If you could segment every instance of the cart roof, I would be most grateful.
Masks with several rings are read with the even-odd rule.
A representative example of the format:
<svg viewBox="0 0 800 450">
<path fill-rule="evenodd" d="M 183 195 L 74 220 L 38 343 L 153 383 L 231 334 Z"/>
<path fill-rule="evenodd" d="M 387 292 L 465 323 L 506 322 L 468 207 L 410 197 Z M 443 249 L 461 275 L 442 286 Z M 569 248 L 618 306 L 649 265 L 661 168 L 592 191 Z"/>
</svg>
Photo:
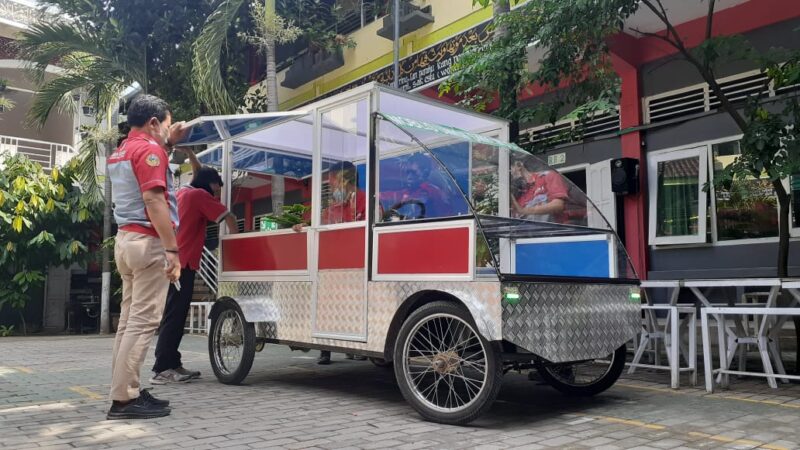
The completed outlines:
<svg viewBox="0 0 800 450">
<path fill-rule="evenodd" d="M 281 141 L 288 148 L 310 148 L 312 136 L 313 112 L 343 105 L 349 102 L 355 104 L 371 93 L 373 94 L 372 104 L 368 105 L 369 111 L 415 119 L 422 123 L 431 123 L 479 133 L 502 128 L 508 123 L 497 117 L 465 110 L 416 94 L 411 94 L 374 83 L 370 83 L 351 90 L 307 105 L 300 109 L 283 112 L 225 115 L 219 116 L 203 116 L 195 119 L 187 124 L 192 127 L 188 137 L 179 146 L 213 145 L 229 139 L 238 144 L 258 146 L 259 143 L 274 142 L 274 136 L 269 136 L 269 129 L 281 122 L 292 121 L 290 127 L 281 126 Z M 329 129 L 345 124 L 335 124 L 322 124 Z M 358 134 L 366 136 L 368 130 L 357 130 Z"/>
</svg>

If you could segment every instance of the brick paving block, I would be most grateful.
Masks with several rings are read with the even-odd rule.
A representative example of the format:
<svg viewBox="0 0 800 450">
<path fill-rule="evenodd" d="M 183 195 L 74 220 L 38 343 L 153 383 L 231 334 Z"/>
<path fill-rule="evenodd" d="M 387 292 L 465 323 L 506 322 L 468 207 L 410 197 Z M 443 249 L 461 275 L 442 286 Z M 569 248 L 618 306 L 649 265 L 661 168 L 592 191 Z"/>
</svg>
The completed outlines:
<svg viewBox="0 0 800 450">
<path fill-rule="evenodd" d="M 594 438 L 586 440 L 582 440 L 580 444 L 592 448 L 608 444 L 617 441 L 611 438 L 602 436 L 599 436 Z"/>
<path fill-rule="evenodd" d="M 560 436 L 556 437 L 539 441 L 538 444 L 543 446 L 552 447 L 561 447 L 578 442 L 580 439 L 568 436 Z M 503 442 L 508 442 L 507 440 Z"/>
</svg>

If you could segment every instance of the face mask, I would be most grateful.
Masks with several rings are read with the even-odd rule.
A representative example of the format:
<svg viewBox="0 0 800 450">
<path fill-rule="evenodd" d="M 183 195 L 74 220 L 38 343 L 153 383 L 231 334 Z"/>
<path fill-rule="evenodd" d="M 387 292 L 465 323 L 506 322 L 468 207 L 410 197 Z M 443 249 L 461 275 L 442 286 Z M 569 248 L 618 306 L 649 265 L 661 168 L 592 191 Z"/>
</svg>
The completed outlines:
<svg viewBox="0 0 800 450">
<path fill-rule="evenodd" d="M 341 203 L 344 202 L 345 198 L 345 192 L 341 190 L 337 190 L 332 192 L 332 197 L 333 201 L 337 203 Z"/>
</svg>

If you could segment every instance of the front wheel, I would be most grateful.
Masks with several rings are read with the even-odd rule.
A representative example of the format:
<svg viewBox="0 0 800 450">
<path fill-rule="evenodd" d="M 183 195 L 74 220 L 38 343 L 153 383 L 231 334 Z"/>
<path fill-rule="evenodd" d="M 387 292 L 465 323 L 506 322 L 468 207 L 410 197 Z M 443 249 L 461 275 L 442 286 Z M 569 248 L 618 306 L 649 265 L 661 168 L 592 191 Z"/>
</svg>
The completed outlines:
<svg viewBox="0 0 800 450">
<path fill-rule="evenodd" d="M 402 325 L 394 350 L 394 368 L 397 381 L 405 400 L 421 415 L 428 420 L 441 423 L 459 425 L 471 422 L 489 409 L 498 395 L 502 380 L 502 364 L 499 351 L 478 333 L 472 317 L 462 308 L 455 304 L 444 302 L 434 302 L 425 305 L 412 313 Z"/>
<path fill-rule="evenodd" d="M 626 357 L 626 346 L 622 345 L 605 359 L 592 360 L 573 364 L 557 364 L 538 368 L 539 373 L 546 382 L 562 393 L 573 396 L 592 396 L 600 393 L 611 387 L 617 380 L 623 371 Z"/>
<path fill-rule="evenodd" d="M 256 338 L 254 324 L 247 322 L 239 306 L 233 300 L 222 300 L 218 306 L 212 309 L 211 318 L 211 333 L 208 340 L 208 346 L 211 365 L 214 373 L 218 380 L 225 384 L 240 384 L 248 374 L 252 366 L 256 349 Z"/>
</svg>

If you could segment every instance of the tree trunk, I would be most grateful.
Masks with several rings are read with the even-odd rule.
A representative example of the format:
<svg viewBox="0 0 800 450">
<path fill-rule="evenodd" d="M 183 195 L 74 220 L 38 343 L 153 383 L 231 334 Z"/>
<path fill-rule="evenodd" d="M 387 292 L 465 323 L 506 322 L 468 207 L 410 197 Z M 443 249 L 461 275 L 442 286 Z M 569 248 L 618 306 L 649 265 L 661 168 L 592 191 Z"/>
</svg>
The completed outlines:
<svg viewBox="0 0 800 450">
<path fill-rule="evenodd" d="M 519 135 L 519 123 L 516 112 L 518 108 L 517 87 L 519 79 L 519 75 L 515 73 L 508 73 L 504 85 L 499 94 L 500 105 L 498 110 L 499 115 L 509 120 L 509 142 L 517 142 Z M 493 1 L 493 17 L 496 19 L 510 12 L 510 2 L 506 0 Z M 507 27 L 501 23 L 495 29 L 493 38 L 500 41 L 509 40 L 509 33 Z"/>
<path fill-rule="evenodd" d="M 100 334 L 110 334 L 110 309 L 111 287 L 111 275 L 110 252 L 106 245 L 102 245 L 102 267 L 101 290 L 101 307 Z M 103 225 L 103 244 L 111 237 L 112 209 L 111 181 L 107 172 L 104 181 L 104 202 Z M 104 144 L 106 158 L 111 154 L 113 146 L 110 143 Z"/>
<path fill-rule="evenodd" d="M 779 239 L 777 269 L 777 277 L 784 278 L 788 277 L 788 259 L 789 253 L 790 223 L 790 196 L 786 191 L 783 184 L 779 179 L 772 183 L 778 199 L 779 209 Z M 796 345 L 796 359 L 794 373 L 800 375 L 800 316 L 793 316 L 793 320 L 795 329 Z"/>
<path fill-rule="evenodd" d="M 24 315 L 23 310 L 19 310 L 18 312 L 20 319 L 22 328 L 22 332 L 23 336 L 27 336 L 27 330 L 26 323 Z"/>
<path fill-rule="evenodd" d="M 275 57 L 275 45 L 274 41 L 270 41 L 266 47 L 266 73 L 267 95 L 268 112 L 278 111 L 279 107 L 278 98 L 278 88 Z"/>
</svg>

